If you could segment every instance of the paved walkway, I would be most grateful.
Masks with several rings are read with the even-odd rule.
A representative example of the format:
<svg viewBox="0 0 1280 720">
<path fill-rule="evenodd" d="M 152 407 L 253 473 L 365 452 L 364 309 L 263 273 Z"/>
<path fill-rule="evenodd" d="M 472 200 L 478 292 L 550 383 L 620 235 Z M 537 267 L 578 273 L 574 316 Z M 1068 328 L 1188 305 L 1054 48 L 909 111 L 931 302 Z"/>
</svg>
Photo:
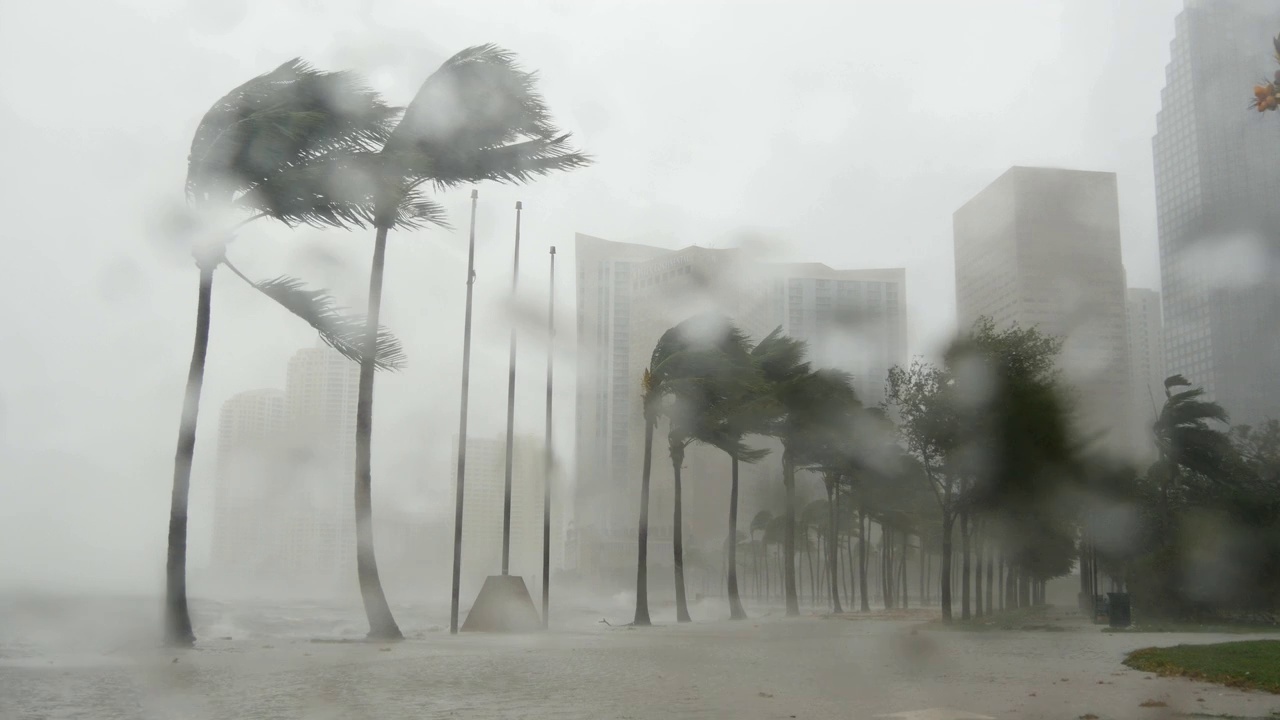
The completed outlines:
<svg viewBox="0 0 1280 720">
<path fill-rule="evenodd" d="M 105 656 L 0 657 L 0 718 L 186 719 L 277 718 L 396 720 L 402 718 L 780 718 L 899 718 L 906 720 L 1125 718 L 1170 718 L 1182 713 L 1260 718 L 1280 709 L 1280 696 L 1239 691 L 1181 679 L 1157 678 L 1121 666 L 1125 652 L 1141 646 L 1244 639 L 1248 636 L 1104 634 L 1091 627 L 1063 631 L 967 632 L 929 630 L 912 621 L 809 617 L 630 629 L 591 623 L 575 630 L 521 637 L 426 633 L 400 644 L 320 643 L 305 640 L 210 640 L 195 652 L 120 652 Z"/>
</svg>

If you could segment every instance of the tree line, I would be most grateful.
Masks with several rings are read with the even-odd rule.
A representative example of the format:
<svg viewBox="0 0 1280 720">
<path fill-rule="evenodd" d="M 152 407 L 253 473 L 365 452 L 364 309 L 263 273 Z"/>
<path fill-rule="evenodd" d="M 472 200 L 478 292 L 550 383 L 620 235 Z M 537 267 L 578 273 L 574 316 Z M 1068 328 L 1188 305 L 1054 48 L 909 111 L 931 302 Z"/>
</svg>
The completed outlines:
<svg viewBox="0 0 1280 720">
<path fill-rule="evenodd" d="M 907 559 L 914 548 L 919 573 L 917 598 L 931 599 L 934 572 L 943 621 L 952 622 L 957 589 L 960 619 L 1045 602 L 1047 581 L 1080 570 L 1082 605 L 1090 611 L 1104 581 L 1133 594 L 1136 607 L 1153 615 L 1221 614 L 1275 608 L 1280 576 L 1280 424 L 1230 428 L 1227 413 L 1178 375 L 1166 380 L 1165 402 L 1150 430 L 1157 461 L 1144 469 L 1107 453 L 1099 437 L 1081 430 L 1075 394 L 1059 376 L 1061 340 L 1033 328 L 999 327 L 985 317 L 951 343 L 938 363 L 915 360 L 889 370 L 884 401 L 870 406 L 859 401 L 847 372 L 811 366 L 804 343 L 777 330 L 754 342 L 722 314 L 691 317 L 662 334 L 641 377 L 645 440 L 641 481 L 634 625 L 650 625 L 647 585 L 648 499 L 655 433 L 663 426 L 674 476 L 673 561 L 677 620 L 688 621 L 682 524 L 682 465 L 686 448 L 695 442 L 723 451 L 730 496 L 723 565 L 730 618 L 744 618 L 738 572 L 748 567 L 758 597 L 782 599 L 788 615 L 800 614 L 799 577 L 808 569 L 808 597 L 839 612 L 856 587 L 860 610 L 869 610 L 868 564 L 873 565 L 884 607 L 908 607 Z M 738 531 L 739 465 L 763 460 L 768 437 L 781 446 L 781 508 L 757 512 L 745 534 Z M 816 476 L 826 497 L 797 507 L 797 477 Z M 1219 543 L 1221 553 L 1203 560 L 1214 572 L 1188 573 L 1189 560 L 1208 543 Z M 869 536 L 872 523 L 880 529 L 878 544 Z M 740 547 L 751 553 L 748 562 L 737 557 Z"/>
</svg>

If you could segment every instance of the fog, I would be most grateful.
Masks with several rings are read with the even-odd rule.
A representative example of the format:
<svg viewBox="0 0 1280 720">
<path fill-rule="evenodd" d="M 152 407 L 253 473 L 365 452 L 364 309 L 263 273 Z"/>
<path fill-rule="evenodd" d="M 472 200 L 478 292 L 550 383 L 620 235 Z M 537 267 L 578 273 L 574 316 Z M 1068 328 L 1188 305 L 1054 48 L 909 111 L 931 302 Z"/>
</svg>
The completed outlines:
<svg viewBox="0 0 1280 720">
<path fill-rule="evenodd" d="M 512 206 L 525 202 L 521 293 L 543 305 L 547 245 L 561 248 L 557 455 L 572 458 L 572 233 L 659 245 L 729 247 L 757 237 L 786 260 L 824 262 L 834 267 L 906 267 L 910 352 L 931 354 L 955 327 L 950 213 L 1011 164 L 1116 171 L 1119 183 L 1124 261 L 1130 286 L 1158 288 L 1150 143 L 1178 1 L 1050 2 L 782 4 L 359 3 L 117 2 L 7 5 L 0 26 L 0 125 L 6 138 L 4 306 L 12 310 L 0 333 L 4 353 L 0 405 L 0 584 L 6 587 L 149 592 L 161 581 L 170 464 L 191 330 L 194 271 L 187 248 L 167 235 L 166 219 L 180 208 L 189 136 L 208 103 L 242 80 L 300 54 L 323 68 L 356 69 L 393 103 L 406 103 L 422 78 L 458 47 L 496 41 L 537 71 L 550 108 L 597 164 L 526 187 L 480 187 L 472 434 L 501 432 Z M 374 455 L 375 493 L 415 506 L 448 506 L 451 495 L 450 441 L 456 426 L 468 192 L 462 188 L 440 196 L 455 229 L 392 233 L 383 321 L 403 339 L 409 368 L 379 377 Z M 280 386 L 289 354 L 314 342 L 314 332 L 221 274 L 215 285 L 215 311 L 193 482 L 192 563 L 207 555 L 217 408 L 237 391 Z M 254 278 L 295 272 L 358 310 L 363 302 L 372 232 L 302 231 L 259 224 L 243 231 L 230 252 Z M 541 432 L 542 318 L 530 318 L 522 339 L 518 428 Z"/>
</svg>

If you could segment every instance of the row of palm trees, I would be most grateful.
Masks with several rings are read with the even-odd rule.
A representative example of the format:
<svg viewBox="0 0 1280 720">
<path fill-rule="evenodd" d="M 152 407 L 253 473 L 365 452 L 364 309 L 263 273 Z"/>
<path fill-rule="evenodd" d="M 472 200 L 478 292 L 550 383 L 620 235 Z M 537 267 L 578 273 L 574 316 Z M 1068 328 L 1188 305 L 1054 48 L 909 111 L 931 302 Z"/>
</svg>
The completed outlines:
<svg viewBox="0 0 1280 720">
<path fill-rule="evenodd" d="M 636 625 L 650 624 L 647 593 L 648 498 L 654 435 L 660 420 L 665 420 L 674 478 L 673 543 L 677 619 L 689 620 L 683 585 L 681 467 L 686 446 L 699 442 L 727 454 L 730 492 L 729 538 L 738 538 L 738 465 L 761 460 L 766 451 L 746 445 L 745 437 L 772 438 L 781 446 L 781 477 L 785 500 L 776 519 L 758 515 L 749 535 L 762 534 L 765 551 L 773 540 L 782 544 L 782 594 L 788 615 L 798 615 L 797 544 L 810 553 L 810 531 L 798 532 L 799 524 L 821 530 L 816 543 L 832 608 L 840 613 L 840 535 L 844 532 L 847 559 L 857 547 L 861 608 L 868 609 L 867 571 L 871 523 L 880 527 L 880 593 L 887 606 L 906 605 L 906 561 L 915 540 L 917 556 L 930 565 L 936 548 L 943 617 L 950 621 L 953 578 L 958 578 L 963 619 L 1005 604 L 1005 596 L 1043 598 L 1046 579 L 1070 570 L 1075 543 L 1064 550 L 1055 541 L 1074 530 L 1074 507 L 1054 511 L 1044 477 L 1071 469 L 1070 435 L 1052 369 L 1060 344 L 1032 329 L 999 331 L 986 319 L 955 342 L 942 368 L 920 363 L 890 370 L 887 401 L 878 407 L 862 407 L 845 373 L 807 363 L 805 344 L 776 330 L 754 344 L 723 315 L 699 315 L 674 326 L 659 339 L 643 376 L 642 405 L 646 427 L 638 538 Z M 736 563 L 737 542 L 726 540 L 726 586 L 731 618 L 743 618 Z M 820 477 L 826 499 L 797 508 L 797 475 L 804 470 Z M 979 361 L 992 372 L 995 390 L 977 401 L 968 396 L 983 383 L 964 367 Z M 1015 518 L 1036 517 L 1040 527 L 1055 530 L 1043 538 L 1028 536 Z M 952 536 L 958 525 L 960 553 L 953 552 Z M 977 452 L 993 462 L 974 464 Z M 960 569 L 952 570 L 952 557 L 960 555 Z M 921 598 L 931 585 L 922 581 Z"/>
<path fill-rule="evenodd" d="M 521 69 L 511 51 L 485 44 L 458 52 L 428 77 L 406 108 L 390 106 L 351 72 L 323 72 L 296 58 L 233 89 L 210 107 L 195 132 L 188 161 L 186 196 L 201 218 L 199 235 L 195 259 L 199 274 L 195 336 L 180 424 L 171 501 L 166 581 L 165 636 L 171 646 L 189 646 L 195 641 L 187 605 L 185 572 L 188 498 L 201 390 L 208 347 L 214 271 L 222 266 L 313 326 L 325 342 L 360 365 L 354 477 L 358 579 L 372 639 L 401 638 L 381 585 L 373 546 L 371 448 L 375 371 L 403 368 L 405 357 L 398 340 L 379 324 L 389 231 L 448 225 L 444 209 L 426 193 L 484 181 L 523 183 L 548 174 L 585 166 L 590 162 L 555 125 L 537 88 L 534 74 Z M 330 294 L 287 275 L 264 281 L 251 281 L 228 260 L 227 247 L 240 227 L 264 218 L 287 225 L 375 230 L 366 311 L 362 316 L 338 307 Z"/>
</svg>

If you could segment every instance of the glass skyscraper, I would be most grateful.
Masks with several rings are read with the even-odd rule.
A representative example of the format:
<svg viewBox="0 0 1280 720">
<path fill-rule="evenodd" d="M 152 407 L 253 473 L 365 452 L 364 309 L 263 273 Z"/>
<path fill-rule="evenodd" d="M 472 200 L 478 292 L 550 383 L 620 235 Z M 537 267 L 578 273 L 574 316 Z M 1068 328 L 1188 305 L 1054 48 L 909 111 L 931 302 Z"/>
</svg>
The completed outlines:
<svg viewBox="0 0 1280 720">
<path fill-rule="evenodd" d="M 1253 422 L 1280 414 L 1280 246 L 1280 117 L 1248 109 L 1252 86 L 1277 70 L 1271 38 L 1280 32 L 1280 0 L 1188 0 L 1177 21 L 1153 146 L 1165 332 L 1165 354 L 1168 373 L 1181 373 L 1226 407 L 1235 422 Z"/>
</svg>

